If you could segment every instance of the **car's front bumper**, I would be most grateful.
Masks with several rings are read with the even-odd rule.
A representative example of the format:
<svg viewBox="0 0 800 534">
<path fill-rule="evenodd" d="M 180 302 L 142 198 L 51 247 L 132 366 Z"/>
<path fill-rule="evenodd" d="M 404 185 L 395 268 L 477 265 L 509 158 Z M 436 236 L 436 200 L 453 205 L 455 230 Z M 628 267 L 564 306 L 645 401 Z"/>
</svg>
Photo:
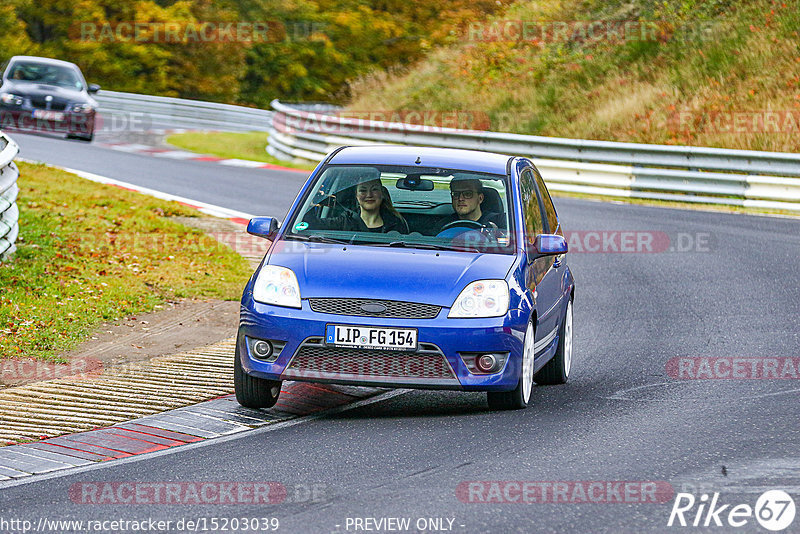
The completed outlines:
<svg viewBox="0 0 800 534">
<path fill-rule="evenodd" d="M 479 319 L 447 319 L 448 308 L 443 308 L 434 319 L 411 319 L 381 318 L 327 314 L 312 311 L 307 300 L 302 300 L 302 310 L 268 305 L 253 301 L 247 293 L 242 303 L 240 324 L 236 352 L 246 373 L 256 377 L 273 380 L 295 380 L 342 384 L 475 391 L 506 391 L 516 388 L 520 376 L 523 342 L 527 319 L 519 310 L 512 310 L 503 317 Z M 324 344 L 326 324 L 417 328 L 419 350 L 415 352 L 370 351 L 328 347 Z M 505 365 L 494 374 L 472 374 L 458 353 L 488 353 L 509 353 Z M 286 342 L 274 362 L 260 360 L 251 354 L 246 341 L 248 338 Z"/>
<path fill-rule="evenodd" d="M 16 130 L 89 136 L 94 132 L 95 124 L 95 113 L 73 113 L 66 111 L 57 111 L 64 117 L 60 120 L 37 118 L 33 117 L 34 109 L 20 106 L 8 106 L 0 103 L 0 129 L 11 129 Z"/>
</svg>

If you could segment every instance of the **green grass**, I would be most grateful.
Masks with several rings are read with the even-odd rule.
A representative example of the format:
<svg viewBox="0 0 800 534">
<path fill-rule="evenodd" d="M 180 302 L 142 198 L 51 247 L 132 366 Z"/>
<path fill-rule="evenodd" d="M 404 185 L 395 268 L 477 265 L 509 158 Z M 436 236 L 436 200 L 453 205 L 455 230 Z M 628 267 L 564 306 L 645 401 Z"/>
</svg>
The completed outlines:
<svg viewBox="0 0 800 534">
<path fill-rule="evenodd" d="M 20 163 L 20 235 L 15 256 L 0 265 L 0 358 L 17 357 L 55 359 L 57 353 L 72 348 L 85 339 L 99 323 L 152 310 L 169 299 L 194 297 L 237 300 L 251 272 L 247 262 L 232 250 L 199 231 L 174 222 L 169 216 L 198 216 L 198 212 L 180 205 L 82 179 L 72 174 L 40 165 Z"/>
<path fill-rule="evenodd" d="M 166 141 L 176 147 L 197 153 L 206 154 L 228 159 L 242 159 L 263 162 L 276 165 L 307 170 L 314 170 L 314 165 L 297 164 L 280 160 L 268 154 L 265 149 L 268 137 L 265 132 L 247 132 L 243 133 L 225 132 L 186 132 L 168 136 Z"/>
</svg>

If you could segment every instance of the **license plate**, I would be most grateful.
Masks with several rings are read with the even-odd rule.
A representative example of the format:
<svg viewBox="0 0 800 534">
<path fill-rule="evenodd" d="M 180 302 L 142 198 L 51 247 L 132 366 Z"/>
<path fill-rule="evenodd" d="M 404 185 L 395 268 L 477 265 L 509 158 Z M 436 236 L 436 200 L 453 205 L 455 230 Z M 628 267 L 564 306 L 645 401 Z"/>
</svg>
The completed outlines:
<svg viewBox="0 0 800 534">
<path fill-rule="evenodd" d="M 33 110 L 33 117 L 37 119 L 47 120 L 62 121 L 64 118 L 64 113 L 60 112 L 53 111 L 47 110 L 40 110 L 36 109 L 38 110 Z"/>
<path fill-rule="evenodd" d="M 413 351 L 417 349 L 417 330 L 408 328 L 371 327 L 363 326 L 332 325 L 326 325 L 326 345 L 338 347 L 368 349 L 374 349 L 394 351 Z"/>
</svg>

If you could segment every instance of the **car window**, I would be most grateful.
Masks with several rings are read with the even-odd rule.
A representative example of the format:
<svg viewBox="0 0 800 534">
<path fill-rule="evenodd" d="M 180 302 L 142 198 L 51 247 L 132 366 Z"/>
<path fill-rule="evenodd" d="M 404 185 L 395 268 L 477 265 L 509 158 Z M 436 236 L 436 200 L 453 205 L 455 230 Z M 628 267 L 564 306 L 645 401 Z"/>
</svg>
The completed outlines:
<svg viewBox="0 0 800 534">
<path fill-rule="evenodd" d="M 26 62 L 17 61 L 10 66 L 6 78 L 10 80 L 28 82 L 47 85 L 52 85 L 79 90 L 83 90 L 83 84 L 75 70 L 64 66 L 33 62 Z"/>
<path fill-rule="evenodd" d="M 536 192 L 536 186 L 534 181 L 533 174 L 530 169 L 526 169 L 522 172 L 520 183 L 521 195 L 523 206 L 523 217 L 525 222 L 527 239 L 532 240 L 535 236 L 544 232 L 543 218 Z"/>
<path fill-rule="evenodd" d="M 548 233 L 557 233 L 558 225 L 557 215 L 552 200 L 540 174 L 537 171 L 536 176 L 536 180 L 539 190 L 548 225 Z"/>
<path fill-rule="evenodd" d="M 388 165 L 327 165 L 311 185 L 301 207 L 291 215 L 285 237 L 291 239 L 318 239 L 322 237 L 359 245 L 373 245 L 447 249 L 468 252 L 488 252 L 513 253 L 513 217 L 509 216 L 508 180 L 506 176 L 443 168 L 429 168 Z"/>
</svg>

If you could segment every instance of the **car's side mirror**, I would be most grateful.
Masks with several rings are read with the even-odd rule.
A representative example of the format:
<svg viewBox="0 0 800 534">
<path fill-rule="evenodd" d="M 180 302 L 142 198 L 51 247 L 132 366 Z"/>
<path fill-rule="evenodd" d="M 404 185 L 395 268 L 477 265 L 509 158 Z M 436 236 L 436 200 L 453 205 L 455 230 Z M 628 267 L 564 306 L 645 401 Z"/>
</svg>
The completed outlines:
<svg viewBox="0 0 800 534">
<path fill-rule="evenodd" d="M 255 217 L 250 220 L 248 224 L 247 231 L 250 234 L 272 240 L 278 232 L 280 225 L 279 221 L 275 218 L 271 217 Z"/>
<path fill-rule="evenodd" d="M 96 84 L 89 84 L 87 91 L 88 93 L 93 94 L 97 93 L 100 89 L 100 85 Z"/>
<path fill-rule="evenodd" d="M 533 245 L 529 247 L 529 253 L 536 257 L 556 255 L 564 254 L 568 252 L 568 245 L 563 236 L 552 234 L 538 234 L 535 239 Z"/>
</svg>

